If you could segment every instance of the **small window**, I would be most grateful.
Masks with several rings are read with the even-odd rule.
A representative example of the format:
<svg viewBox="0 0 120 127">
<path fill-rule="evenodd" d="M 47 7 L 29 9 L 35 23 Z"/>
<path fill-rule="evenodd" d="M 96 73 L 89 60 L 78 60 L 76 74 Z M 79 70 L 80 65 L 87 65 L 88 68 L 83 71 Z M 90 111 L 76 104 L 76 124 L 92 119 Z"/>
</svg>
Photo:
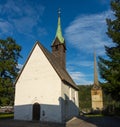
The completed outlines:
<svg viewBox="0 0 120 127">
<path fill-rule="evenodd" d="M 56 45 L 55 48 L 55 50 L 58 50 L 58 45 Z"/>
</svg>

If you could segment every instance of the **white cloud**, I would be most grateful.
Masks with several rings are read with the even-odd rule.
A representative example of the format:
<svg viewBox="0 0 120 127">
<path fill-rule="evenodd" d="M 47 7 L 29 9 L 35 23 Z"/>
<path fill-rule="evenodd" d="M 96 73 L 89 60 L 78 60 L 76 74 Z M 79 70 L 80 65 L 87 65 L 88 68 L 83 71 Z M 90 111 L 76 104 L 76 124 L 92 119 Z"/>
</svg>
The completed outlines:
<svg viewBox="0 0 120 127">
<path fill-rule="evenodd" d="M 21 70 L 23 66 L 22 64 L 18 64 L 17 67 L 17 68 Z"/>
<path fill-rule="evenodd" d="M 45 7 L 39 3 L 27 0 L 23 1 L 24 0 L 16 0 L 18 1 L 10 0 L 6 0 L 6 2 L 3 2 L 0 6 L 0 16 L 3 22 L 4 22 L 4 26 L 2 28 L 0 27 L 0 31 L 5 34 L 9 33 L 10 30 L 12 31 L 13 29 L 10 29 L 10 27 L 12 26 L 14 29 L 15 27 L 14 31 L 13 32 L 16 31 L 23 34 L 28 34 L 28 37 L 33 31 L 33 29 L 36 29 L 37 31 L 37 26 L 40 22 L 41 24 L 41 16 L 42 16 L 45 9 Z M 0 23 L 0 26 L 2 25 L 1 21 Z M 39 30 L 41 27 L 40 25 Z M 8 26 L 7 28 L 5 27 Z M 29 5 L 28 3 L 29 1 Z"/>
<path fill-rule="evenodd" d="M 5 35 L 3 34 L 8 34 L 8 32 L 10 36 L 12 33 L 13 28 L 11 24 L 8 22 L 0 19 L 0 36 Z"/>
<path fill-rule="evenodd" d="M 23 17 L 19 20 L 17 19 L 13 20 L 15 26 L 18 32 L 26 34 L 27 33 L 31 33 L 33 28 L 33 27 L 38 23 L 33 21 L 35 21 L 33 18 L 29 17 Z"/>
<path fill-rule="evenodd" d="M 94 83 L 93 82 L 93 74 L 82 72 L 77 68 L 74 67 L 77 65 L 71 65 L 73 66 L 69 65 L 67 68 L 67 70 L 72 78 L 75 82 L 77 85 L 86 85 Z"/>
<path fill-rule="evenodd" d="M 110 4 L 110 1 L 112 0 L 98 0 L 103 4 Z"/>
<path fill-rule="evenodd" d="M 106 18 L 110 17 L 111 15 L 111 11 L 107 11 L 99 14 L 83 15 L 78 16 L 75 20 L 71 22 L 69 26 L 67 27 L 65 31 L 65 35 L 67 42 L 72 44 L 73 46 L 86 53 L 93 53 L 93 52 L 94 47 L 97 51 L 98 55 L 103 55 L 104 53 L 104 45 L 108 45 L 109 46 L 111 45 L 110 41 L 107 36 L 106 33 L 107 29 L 106 22 Z"/>
<path fill-rule="evenodd" d="M 93 61 L 83 61 L 77 64 L 81 65 L 79 66 L 91 67 L 93 67 Z"/>
<path fill-rule="evenodd" d="M 19 70 L 18 74 L 19 73 L 20 73 L 23 67 L 23 65 L 18 63 L 17 67 Z"/>
<path fill-rule="evenodd" d="M 75 71 L 71 71 L 69 72 L 71 76 L 76 83 L 76 84 L 81 85 L 79 84 L 84 85 L 92 84 L 93 83 L 92 79 L 91 82 L 88 78 L 87 80 L 87 75 L 84 74 L 80 72 Z M 88 74 L 88 76 L 89 76 L 89 75 Z"/>
<path fill-rule="evenodd" d="M 95 48 L 97 56 L 105 55 L 105 50 L 104 45 L 111 46 L 112 44 L 109 38 L 107 37 L 106 32 L 107 31 L 106 18 L 113 18 L 112 13 L 112 11 L 108 10 L 108 11 L 97 14 L 84 15 L 80 15 L 73 20 L 70 24 L 65 30 L 65 35 L 66 41 L 76 48 L 77 49 L 76 52 L 78 52 L 74 55 L 74 58 L 67 63 L 68 67 L 68 71 L 76 83 L 77 84 L 92 84 L 93 82 L 93 66 L 94 68 L 93 61 L 93 52 Z"/>
<path fill-rule="evenodd" d="M 93 69 L 93 61 L 80 61 L 74 62 L 77 60 L 72 60 L 74 61 L 69 61 L 67 64 L 68 67 L 73 66 L 77 66 L 80 67 L 78 66 L 83 67 L 92 67 Z"/>
</svg>

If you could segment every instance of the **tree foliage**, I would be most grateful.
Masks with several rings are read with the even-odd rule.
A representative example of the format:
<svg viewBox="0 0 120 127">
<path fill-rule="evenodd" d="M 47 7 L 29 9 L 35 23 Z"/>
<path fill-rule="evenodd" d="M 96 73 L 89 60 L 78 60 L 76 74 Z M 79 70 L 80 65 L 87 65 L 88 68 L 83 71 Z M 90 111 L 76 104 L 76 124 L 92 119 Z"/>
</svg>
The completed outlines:
<svg viewBox="0 0 120 127">
<path fill-rule="evenodd" d="M 118 101 L 120 100 L 120 0 L 112 0 L 111 3 L 111 8 L 114 13 L 114 18 L 112 19 L 106 19 L 107 24 L 108 28 L 107 35 L 111 38 L 114 45 L 114 46 L 111 47 L 105 46 L 106 55 L 108 56 L 108 59 L 105 59 L 101 57 L 99 57 L 99 65 L 100 73 L 101 77 L 107 81 L 106 85 L 103 87 L 105 87 L 105 91 L 112 96 L 112 98 Z"/>
<path fill-rule="evenodd" d="M 5 40 L 0 39 L 0 104 L 3 105 L 7 105 L 11 103 L 13 103 L 14 94 L 14 90 L 13 83 L 14 82 L 19 70 L 17 67 L 18 65 L 18 58 L 22 56 L 20 56 L 21 46 L 18 45 L 15 40 L 10 37 L 9 37 Z"/>
<path fill-rule="evenodd" d="M 82 110 L 87 111 L 91 109 L 91 90 L 92 86 L 90 85 L 78 85 L 79 89 L 79 104 L 80 110 Z"/>
</svg>

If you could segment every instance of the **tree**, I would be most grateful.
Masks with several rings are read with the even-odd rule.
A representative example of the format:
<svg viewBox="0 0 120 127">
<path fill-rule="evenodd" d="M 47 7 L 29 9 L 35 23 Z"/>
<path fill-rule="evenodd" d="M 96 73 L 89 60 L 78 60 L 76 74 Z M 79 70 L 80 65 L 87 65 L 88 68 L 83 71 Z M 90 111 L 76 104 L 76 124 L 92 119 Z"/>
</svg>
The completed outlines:
<svg viewBox="0 0 120 127">
<path fill-rule="evenodd" d="M 85 111 L 90 111 L 91 109 L 91 90 L 92 86 L 90 85 L 78 85 L 79 89 L 80 89 L 79 94 L 79 104 L 80 110 Z"/>
<path fill-rule="evenodd" d="M 114 45 L 114 46 L 111 47 L 105 46 L 106 55 L 109 57 L 106 59 L 99 57 L 99 61 L 98 66 L 99 64 L 100 73 L 101 77 L 107 81 L 105 85 L 104 84 L 105 90 L 106 92 L 112 96 L 112 98 L 119 102 L 120 98 L 120 0 L 112 0 L 111 2 L 111 6 L 112 10 L 114 13 L 114 19 L 106 19 L 107 24 L 108 28 L 107 33 L 108 37 L 110 37 L 111 38 Z"/>
<path fill-rule="evenodd" d="M 21 46 L 17 45 L 15 40 L 10 37 L 9 37 L 5 40 L 0 39 L 0 105 L 4 105 L 13 104 L 14 96 L 14 88 L 13 83 L 15 80 L 17 76 L 19 70 L 17 66 L 18 66 L 18 58 L 22 56 L 21 55 L 20 56 Z"/>
</svg>

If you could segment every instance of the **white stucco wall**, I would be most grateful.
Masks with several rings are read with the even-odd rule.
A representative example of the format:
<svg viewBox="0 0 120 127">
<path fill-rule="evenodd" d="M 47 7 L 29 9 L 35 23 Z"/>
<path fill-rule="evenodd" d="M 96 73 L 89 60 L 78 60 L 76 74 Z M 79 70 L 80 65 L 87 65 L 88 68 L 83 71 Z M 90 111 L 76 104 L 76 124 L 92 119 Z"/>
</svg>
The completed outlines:
<svg viewBox="0 0 120 127">
<path fill-rule="evenodd" d="M 42 121 L 46 121 L 61 122 L 61 107 L 59 101 L 60 96 L 61 98 L 61 80 L 47 59 L 38 45 L 37 44 L 24 69 L 18 80 L 16 84 L 15 97 L 15 112 L 14 116 L 15 119 L 26 120 L 32 120 L 32 107 L 35 102 L 39 103 L 41 107 L 41 114 L 40 118 Z M 44 110 L 45 112 L 45 116 L 42 116 L 42 111 Z"/>
<path fill-rule="evenodd" d="M 75 90 L 75 89 L 70 86 L 66 85 L 67 84 L 62 83 L 62 91 L 61 89 L 62 93 L 62 99 L 63 97 L 62 107 L 62 115 L 65 121 L 72 118 L 72 117 L 77 116 L 79 115 L 79 111 L 78 100 L 78 91 Z"/>
</svg>

